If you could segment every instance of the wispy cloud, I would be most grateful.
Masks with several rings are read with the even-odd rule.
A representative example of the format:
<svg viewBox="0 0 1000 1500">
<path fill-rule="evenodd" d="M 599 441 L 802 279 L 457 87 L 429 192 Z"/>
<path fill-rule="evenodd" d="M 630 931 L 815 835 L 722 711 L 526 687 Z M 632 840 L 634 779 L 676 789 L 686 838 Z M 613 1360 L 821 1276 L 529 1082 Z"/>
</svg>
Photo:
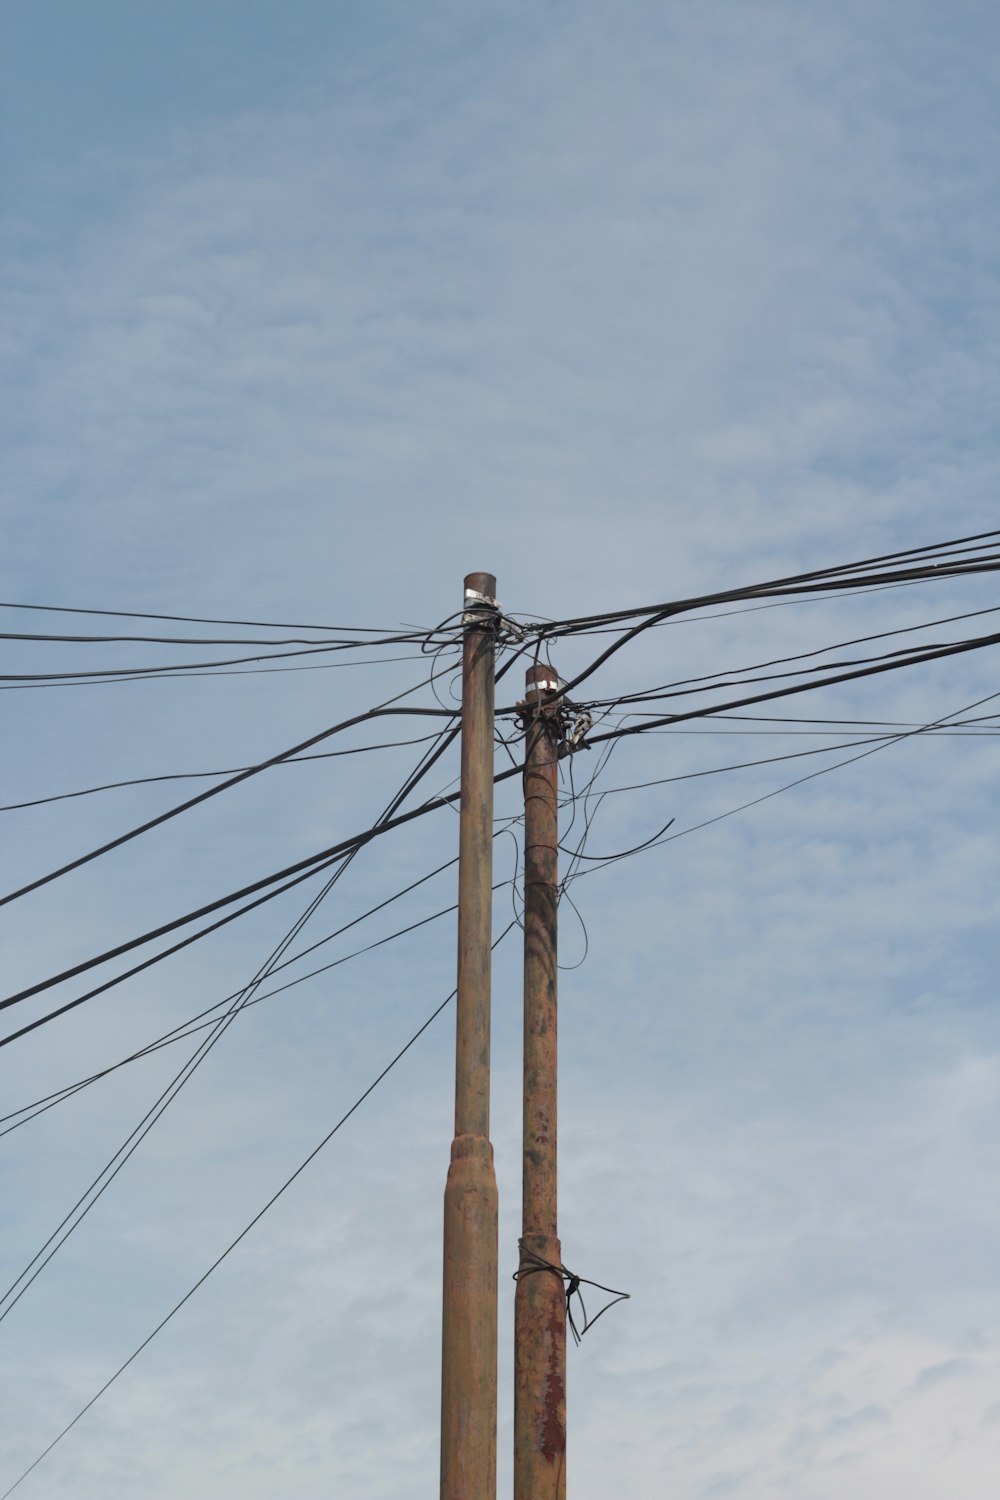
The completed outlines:
<svg viewBox="0 0 1000 1500">
<path fill-rule="evenodd" d="M 49 175 L 56 196 L 19 195 L 7 220 L 6 597 L 199 613 L 380 623 L 442 618 L 469 567 L 494 567 L 507 608 L 558 615 L 674 597 L 988 526 L 995 516 L 998 286 L 990 7 L 811 8 L 763 1 L 734 8 L 628 6 L 394 7 L 394 27 L 339 30 L 300 4 L 296 90 L 257 55 L 272 33 L 223 39 L 272 81 L 252 103 L 177 112 L 155 140 L 120 129 Z M 992 1500 L 998 1336 L 1000 1039 L 996 1018 L 996 759 L 991 742 L 914 740 L 575 886 L 591 955 L 562 985 L 562 1236 L 569 1266 L 633 1294 L 570 1353 L 571 1489 L 575 1496 L 734 1495 L 743 1500 L 862 1500 Z M 435 1491 L 440 1203 L 450 1126 L 451 1019 L 443 1017 L 409 1061 L 38 1474 L 38 1495 L 353 1496 L 368 1500 Z M 450 938 L 438 930 L 247 1015 L 10 1322 L 4 1477 L 17 1475 L 231 1238 L 453 984 Z M 109 776 L 243 763 L 416 680 L 425 662 L 374 670 L 89 691 L 9 694 L 8 784 L 41 794 Z M 32 978 L 367 823 L 408 751 L 371 765 L 293 771 L 34 900 L 13 928 L 11 967 Z M 996 603 L 988 582 L 670 626 L 603 668 L 599 691 L 616 693 Z M 25 1096 L 73 1078 L 233 989 L 296 913 L 289 904 L 25 1047 L 19 1058 Z M 11 1137 L 4 1242 L 15 1273 L 170 1074 L 161 1056 Z M 628 848 L 676 813 L 679 831 L 799 775 L 793 764 L 607 798 L 594 823 L 593 849 Z M 494 1109 L 505 1291 L 517 1239 L 519 970 L 516 940 L 496 958 Z M 798 711 L 922 722 L 997 689 L 980 657 L 816 699 Z M 10 867 L 43 869 L 141 816 L 148 791 L 18 817 Z M 453 852 L 454 818 L 445 815 L 360 860 L 330 906 L 340 921 Z M 607 773 L 625 785 L 814 741 L 652 736 L 618 752 Z M 510 1297 L 502 1324 L 502 1391 L 510 1387 Z M 500 1478 L 509 1484 L 509 1411 L 504 1406 Z M 563 953 L 575 960 L 581 936 L 567 913 Z M 558 658 L 564 672 L 588 660 L 587 641 Z"/>
</svg>

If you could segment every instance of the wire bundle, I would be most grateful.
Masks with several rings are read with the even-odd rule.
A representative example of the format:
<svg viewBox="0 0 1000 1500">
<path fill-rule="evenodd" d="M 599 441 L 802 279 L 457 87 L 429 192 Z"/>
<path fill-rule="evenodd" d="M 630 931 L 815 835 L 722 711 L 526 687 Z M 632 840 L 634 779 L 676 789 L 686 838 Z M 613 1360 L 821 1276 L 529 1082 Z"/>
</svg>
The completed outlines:
<svg viewBox="0 0 1000 1500">
<path fill-rule="evenodd" d="M 850 597 L 1000 571 L 999 530 L 687 598 L 552 621 L 512 616 L 513 627 L 501 633 L 499 682 L 522 658 L 539 662 L 555 642 L 611 633 L 615 638 L 562 686 L 556 698 L 590 714 L 592 726 L 566 759 L 562 803 L 571 813 L 560 844 L 568 858 L 559 893 L 566 897 L 577 879 L 699 830 L 812 779 L 912 738 L 959 734 L 978 737 L 999 733 L 998 714 L 973 712 L 1000 697 L 999 691 L 925 723 L 778 717 L 741 712 L 798 695 L 985 650 L 1000 644 L 1000 631 L 964 634 L 943 642 L 926 638 L 927 632 L 1000 613 L 994 605 L 838 641 L 834 644 L 614 695 L 586 698 L 578 691 L 599 669 L 643 634 L 681 619 L 779 607 L 824 597 Z M 460 790 L 445 790 L 402 809 L 460 732 L 460 709 L 438 696 L 437 684 L 462 633 L 455 616 L 428 630 L 317 626 L 45 605 L 0 604 L 0 608 L 266 631 L 268 636 L 1 634 L 10 643 L 54 645 L 254 646 L 259 653 L 150 665 L 2 675 L 0 687 L 95 685 L 247 671 L 283 671 L 401 659 L 370 654 L 373 649 L 412 647 L 414 659 L 431 654 L 434 670 L 407 690 L 255 763 L 224 771 L 186 771 L 134 777 L 7 804 L 1 813 L 173 779 L 212 779 L 216 783 L 0 897 L 0 906 L 14 903 L 96 861 L 254 776 L 311 761 L 413 745 L 428 747 L 372 825 L 0 999 L 5 1010 L 170 938 L 165 945 L 0 1038 L 2 1048 L 108 991 L 316 876 L 328 878 L 247 984 L 119 1059 L 10 1112 L 0 1120 L 6 1135 L 128 1065 L 191 1037 L 200 1037 L 194 1051 L 0 1300 L 1 1322 L 93 1207 L 238 1015 L 247 1008 L 406 935 L 455 911 L 453 903 L 275 987 L 263 988 L 273 977 L 453 867 L 455 859 L 439 864 L 295 954 L 288 950 L 362 847 L 459 800 Z M 846 750 L 852 754 L 687 828 L 673 829 L 673 819 L 630 848 L 592 853 L 587 847 L 601 802 L 616 794 Z M 645 734 L 704 733 L 689 726 L 708 719 L 714 733 L 823 734 L 837 743 L 609 787 L 601 784 L 620 741 Z M 109 1387 L 231 1252 L 448 1005 L 450 995 L 430 1015 L 316 1147 L 118 1370 L 9 1490 L 8 1495 Z M 434 733 L 340 749 L 315 749 L 347 730 L 395 715 L 436 719 Z M 510 763 L 495 775 L 498 783 L 519 776 L 517 703 L 497 709 L 498 742 Z M 346 661 L 285 665 L 290 658 L 361 652 Z M 576 752 L 601 746 L 578 789 Z M 889 649 L 857 651 L 903 635 L 924 637 Z M 516 914 L 497 942 L 517 923 L 517 870 L 509 884 Z M 434 693 L 434 703 L 402 704 L 426 688 Z M 302 636 L 275 636 L 281 630 L 308 632 Z M 495 830 L 510 832 L 516 817 Z"/>
</svg>

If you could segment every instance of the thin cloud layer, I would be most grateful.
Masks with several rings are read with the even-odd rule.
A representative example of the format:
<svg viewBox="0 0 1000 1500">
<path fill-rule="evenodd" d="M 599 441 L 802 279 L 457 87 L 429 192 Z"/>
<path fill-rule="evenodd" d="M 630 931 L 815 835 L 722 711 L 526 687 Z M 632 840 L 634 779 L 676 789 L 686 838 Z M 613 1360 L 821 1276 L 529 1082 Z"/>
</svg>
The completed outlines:
<svg viewBox="0 0 1000 1500">
<path fill-rule="evenodd" d="M 989 6 L 819 9 L 764 2 L 720 10 L 645 5 L 387 9 L 384 27 L 296 5 L 225 37 L 181 7 L 171 90 L 110 94 L 77 142 L 34 50 L 42 108 L 35 181 L 17 178 L 6 225 L 6 599 L 218 616 L 431 626 L 454 609 L 465 571 L 493 568 L 506 609 L 559 617 L 698 593 L 990 527 L 997 474 L 996 98 Z M 865 1500 L 992 1500 L 999 1457 L 1000 1235 L 995 1188 L 1000 1115 L 994 741 L 912 739 L 572 886 L 591 950 L 561 989 L 561 1225 L 566 1264 L 632 1294 L 570 1353 L 570 1486 L 580 1500 L 607 1495 Z M 451 1124 L 452 1020 L 447 1012 L 286 1197 L 20 1491 L 28 1496 L 417 1497 L 437 1486 L 440 1204 Z M 9 1485 L 169 1309 L 447 993 L 454 979 L 449 919 L 244 1016 L 3 1327 L 9 1395 L 1 1478 Z M 5 930 L 14 984 L 31 981 L 367 825 L 420 753 L 417 748 L 273 773 L 20 904 Z M 4 802 L 138 774 L 249 764 L 426 676 L 426 660 L 359 670 L 11 693 Z M 612 659 L 592 683 L 610 696 L 996 605 L 989 579 L 670 625 Z M 301 892 L 35 1035 L 20 1050 L 11 1107 L 115 1059 L 247 980 L 305 902 Z M 173 1053 L 131 1067 L 5 1139 L 4 1241 L 12 1279 L 181 1062 Z M 594 818 L 591 852 L 631 848 L 675 815 L 679 833 L 806 774 L 827 756 L 609 795 Z M 997 690 L 988 652 L 792 700 L 776 713 L 929 722 Z M 169 785 L 9 814 L 4 890 L 180 799 Z M 504 1293 L 517 1251 L 520 967 L 516 929 L 496 956 L 494 1113 Z M 724 736 L 669 733 L 621 744 L 601 790 L 821 745 L 742 722 Z M 446 811 L 366 851 L 308 928 L 312 941 L 454 853 L 456 819 Z M 9 672 L 151 661 L 144 647 L 10 645 Z M 453 900 L 453 872 L 360 931 L 359 946 Z M 510 1489 L 511 1294 L 501 1298 L 501 1486 Z M 198 41 L 236 60 L 209 102 L 184 57 Z M 605 640 L 562 643 L 558 670 L 580 671 Z M 564 905 L 563 958 L 580 958 L 582 931 Z M 102 14 L 112 83 L 123 36 Z M 917 635 L 944 642 L 981 628 L 970 620 Z M 153 37 L 139 31 L 135 66 L 153 69 Z M 497 880 L 513 873 L 511 840 L 498 840 Z"/>
</svg>

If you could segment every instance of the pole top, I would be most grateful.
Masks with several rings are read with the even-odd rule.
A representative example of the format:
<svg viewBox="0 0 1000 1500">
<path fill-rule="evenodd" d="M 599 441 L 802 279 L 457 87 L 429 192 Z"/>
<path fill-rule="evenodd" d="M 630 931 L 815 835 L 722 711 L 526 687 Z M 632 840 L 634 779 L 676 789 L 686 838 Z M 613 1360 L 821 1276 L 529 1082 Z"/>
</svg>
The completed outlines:
<svg viewBox="0 0 1000 1500">
<path fill-rule="evenodd" d="M 533 694 L 537 696 L 544 692 L 557 692 L 563 687 L 563 682 L 549 665 L 535 664 L 527 669 L 525 679 L 525 688 L 527 696 Z"/>
<path fill-rule="evenodd" d="M 475 571 L 465 576 L 464 583 L 466 590 L 471 590 L 478 594 L 496 599 L 497 583 L 495 576 L 487 572 Z"/>
</svg>

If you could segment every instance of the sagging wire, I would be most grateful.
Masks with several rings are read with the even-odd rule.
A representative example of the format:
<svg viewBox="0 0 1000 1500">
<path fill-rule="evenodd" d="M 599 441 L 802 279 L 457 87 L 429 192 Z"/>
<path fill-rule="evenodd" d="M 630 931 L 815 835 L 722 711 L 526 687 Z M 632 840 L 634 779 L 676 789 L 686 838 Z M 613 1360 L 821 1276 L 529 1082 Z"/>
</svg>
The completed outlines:
<svg viewBox="0 0 1000 1500">
<path fill-rule="evenodd" d="M 334 886 L 347 870 L 359 851 L 356 847 L 345 853 L 328 879 L 223 1016 L 206 1023 L 210 1033 L 198 1045 L 140 1121 L 0 1298 L 0 1322 L 4 1321 L 57 1253 L 79 1227 L 144 1140 L 267 978 Z M 417 765 L 388 803 L 375 826 L 387 821 L 436 762 L 455 736 L 456 729 L 445 729 L 438 737 L 437 743 L 424 752 Z"/>
<path fill-rule="evenodd" d="M 447 1007 L 455 995 L 454 990 L 428 1017 L 380 1073 L 262 1207 L 133 1352 L 86 1403 L 4 1493 L 0 1500 L 6 1500 L 95 1404 L 200 1288 L 319 1154 L 330 1141 Z M 494 952 L 512 929 L 512 922 L 491 945 Z"/>
<path fill-rule="evenodd" d="M 119 1069 L 198 1033 L 215 1025 L 215 1021 L 201 1019 L 235 998 L 230 996 L 208 1007 L 135 1052 L 99 1071 L 19 1108 L 8 1115 L 0 1118 L 0 1124 L 22 1115 L 0 1133 L 0 1138 L 19 1128 Z M 456 911 L 457 902 L 392 932 L 388 935 L 245 1001 L 238 1009 L 239 1015 L 262 1002 L 391 943 Z M 519 870 L 516 866 L 514 877 L 494 883 L 491 890 L 496 893 L 508 887 L 514 888 Z M 312 950 L 308 949 L 270 970 L 272 975 Z"/>
</svg>

